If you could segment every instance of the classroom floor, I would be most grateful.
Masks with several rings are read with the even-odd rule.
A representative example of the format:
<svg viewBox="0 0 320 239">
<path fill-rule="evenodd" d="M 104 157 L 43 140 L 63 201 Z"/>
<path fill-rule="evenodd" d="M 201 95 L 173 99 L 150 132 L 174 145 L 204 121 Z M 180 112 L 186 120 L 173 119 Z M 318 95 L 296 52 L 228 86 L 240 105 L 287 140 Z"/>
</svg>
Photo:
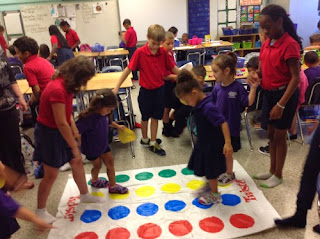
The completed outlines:
<svg viewBox="0 0 320 239">
<path fill-rule="evenodd" d="M 136 158 L 132 159 L 129 146 L 114 142 L 111 146 L 115 161 L 116 171 L 163 166 L 182 164 L 187 163 L 191 152 L 190 139 L 186 129 L 180 138 L 176 139 L 163 137 L 159 129 L 158 136 L 163 139 L 163 146 L 167 153 L 167 156 L 163 157 L 158 156 L 139 145 L 140 135 L 140 131 L 138 128 L 136 132 L 139 140 L 136 140 L 135 147 Z M 273 189 L 266 189 L 260 188 L 268 200 L 282 217 L 290 216 L 294 213 L 295 209 L 296 196 L 299 188 L 301 174 L 309 147 L 308 145 L 302 145 L 299 140 L 297 142 L 293 142 L 289 148 L 284 171 L 284 183 Z M 253 153 L 250 150 L 245 129 L 241 132 L 242 148 L 239 152 L 235 153 L 234 156 L 247 172 L 250 176 L 257 172 L 262 172 L 267 170 L 269 165 L 269 158 L 259 153 L 258 148 L 267 144 L 265 131 L 252 129 L 254 149 Z M 268 238 L 275 238 L 279 239 L 292 238 L 299 239 L 306 238 L 311 239 L 320 237 L 312 231 L 312 227 L 319 223 L 315 199 L 312 210 L 308 212 L 308 221 L 306 229 L 281 229 L 275 228 L 246 237 L 251 239 Z M 68 177 L 71 171 L 60 173 L 54 185 L 48 201 L 47 210 L 54 215 L 57 213 L 57 208 Z M 32 209 L 36 208 L 37 189 L 40 180 L 32 178 L 36 185 L 34 189 L 16 193 L 12 196 L 23 205 Z M 48 234 L 38 235 L 33 229 L 33 225 L 25 222 L 19 221 L 21 228 L 12 238 L 15 239 L 46 238 Z M 132 97 L 134 104 L 135 113 L 137 114 L 137 122 L 141 121 L 137 104 L 137 96 L 139 91 L 138 87 L 132 91 Z M 87 163 L 84 167 L 86 173 L 90 173 L 91 166 Z M 25 132 L 33 138 L 33 130 L 30 129 Z M 304 132 L 308 128 L 304 125 Z"/>
</svg>

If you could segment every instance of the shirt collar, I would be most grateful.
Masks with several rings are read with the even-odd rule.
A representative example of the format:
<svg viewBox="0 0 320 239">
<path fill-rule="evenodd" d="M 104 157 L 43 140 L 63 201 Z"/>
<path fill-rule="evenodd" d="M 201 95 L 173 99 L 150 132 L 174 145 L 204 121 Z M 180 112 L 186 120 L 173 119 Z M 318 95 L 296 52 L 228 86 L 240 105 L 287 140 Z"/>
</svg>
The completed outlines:
<svg viewBox="0 0 320 239">
<path fill-rule="evenodd" d="M 207 103 L 211 101 L 211 96 L 208 96 L 206 97 L 199 102 L 196 106 L 196 109 L 200 109 L 204 107 Z"/>
<path fill-rule="evenodd" d="M 38 55 L 37 54 L 30 56 L 26 61 L 26 63 L 29 62 L 38 57 Z"/>
<path fill-rule="evenodd" d="M 157 56 L 161 55 L 161 51 L 160 48 L 161 48 L 160 46 L 156 54 L 154 55 L 152 54 L 149 48 L 148 43 L 149 42 L 147 42 L 144 47 L 144 53 L 145 51 L 146 55 L 151 56 Z"/>
<path fill-rule="evenodd" d="M 288 32 L 286 32 L 272 45 L 270 45 L 271 41 L 271 40 L 269 37 L 267 40 L 267 48 L 278 48 L 285 40 L 289 35 Z"/>
</svg>

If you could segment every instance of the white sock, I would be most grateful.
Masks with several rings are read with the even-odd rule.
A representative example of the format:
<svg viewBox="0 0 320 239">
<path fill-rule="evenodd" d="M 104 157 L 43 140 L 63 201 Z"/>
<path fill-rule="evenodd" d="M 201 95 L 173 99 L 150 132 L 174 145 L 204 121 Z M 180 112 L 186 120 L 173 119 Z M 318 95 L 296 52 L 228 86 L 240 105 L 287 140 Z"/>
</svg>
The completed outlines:
<svg viewBox="0 0 320 239">
<path fill-rule="evenodd" d="M 80 203 L 94 203 L 101 202 L 101 200 L 97 197 L 94 196 L 89 193 L 85 194 L 80 194 Z"/>
<path fill-rule="evenodd" d="M 265 173 L 258 173 L 252 177 L 255 179 L 262 180 L 266 180 L 272 177 L 272 174 L 269 172 Z"/>
<path fill-rule="evenodd" d="M 148 143 L 149 142 L 149 138 L 142 138 L 142 142 L 144 143 Z"/>
<path fill-rule="evenodd" d="M 49 224 L 51 224 L 56 221 L 56 218 L 54 216 L 47 212 L 46 208 L 42 208 L 44 209 L 36 209 L 35 214 L 40 218 Z"/>
<path fill-rule="evenodd" d="M 282 177 L 281 179 L 277 177 L 274 175 L 273 175 L 268 179 L 260 182 L 262 183 L 259 185 L 265 188 L 271 188 L 275 187 L 279 185 L 283 182 L 283 181 Z"/>
<path fill-rule="evenodd" d="M 150 146 L 154 146 L 156 143 L 156 141 L 150 141 Z"/>
</svg>

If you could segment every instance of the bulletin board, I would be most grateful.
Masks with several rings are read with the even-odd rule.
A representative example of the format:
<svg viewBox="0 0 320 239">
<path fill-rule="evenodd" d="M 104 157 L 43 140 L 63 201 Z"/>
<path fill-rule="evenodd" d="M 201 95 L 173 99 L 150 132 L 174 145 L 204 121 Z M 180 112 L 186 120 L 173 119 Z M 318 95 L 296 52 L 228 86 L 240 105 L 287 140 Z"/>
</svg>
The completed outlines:
<svg viewBox="0 0 320 239">
<path fill-rule="evenodd" d="M 240 19 L 242 23 L 245 22 L 257 22 L 259 21 L 261 6 L 259 5 L 251 5 L 247 6 L 241 6 L 240 9 L 241 13 L 240 15 Z"/>
</svg>

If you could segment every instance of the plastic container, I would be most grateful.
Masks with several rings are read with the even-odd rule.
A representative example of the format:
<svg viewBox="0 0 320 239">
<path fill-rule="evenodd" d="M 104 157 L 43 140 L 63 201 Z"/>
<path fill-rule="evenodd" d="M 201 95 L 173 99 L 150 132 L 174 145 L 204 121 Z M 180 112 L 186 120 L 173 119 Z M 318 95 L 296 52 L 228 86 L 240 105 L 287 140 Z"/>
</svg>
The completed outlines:
<svg viewBox="0 0 320 239">
<path fill-rule="evenodd" d="M 203 38 L 197 38 L 197 45 L 203 44 L 202 43 Z"/>
<path fill-rule="evenodd" d="M 255 44 L 255 48 L 260 48 L 262 45 L 261 41 L 256 41 Z"/>
<path fill-rule="evenodd" d="M 240 29 L 239 32 L 240 35 L 248 34 L 252 34 L 253 33 L 253 29 L 242 29 L 244 30 Z"/>
<path fill-rule="evenodd" d="M 233 42 L 233 47 L 231 48 L 236 49 L 240 49 L 241 47 L 241 43 L 239 42 Z"/>
<path fill-rule="evenodd" d="M 101 45 L 98 43 L 94 44 L 96 45 L 91 46 L 91 51 L 94 52 L 101 52 L 105 51 L 105 46 Z"/>
<path fill-rule="evenodd" d="M 226 28 L 222 28 L 223 34 L 226 35 L 237 35 L 239 31 L 238 29 L 232 29 Z"/>
<path fill-rule="evenodd" d="M 246 57 L 237 57 L 237 63 L 236 68 L 244 68 L 245 58 Z"/>
<path fill-rule="evenodd" d="M 129 143 L 135 141 L 136 137 L 135 133 L 131 130 L 127 128 L 126 128 L 122 130 L 119 130 L 119 136 L 118 134 L 120 142 L 124 144 Z"/>
<path fill-rule="evenodd" d="M 256 33 L 254 34 L 259 33 L 259 28 L 253 28 L 253 33 Z"/>
<path fill-rule="evenodd" d="M 251 48 L 252 48 L 252 42 L 247 42 L 243 41 L 242 44 L 242 48 L 246 49 Z"/>
</svg>

